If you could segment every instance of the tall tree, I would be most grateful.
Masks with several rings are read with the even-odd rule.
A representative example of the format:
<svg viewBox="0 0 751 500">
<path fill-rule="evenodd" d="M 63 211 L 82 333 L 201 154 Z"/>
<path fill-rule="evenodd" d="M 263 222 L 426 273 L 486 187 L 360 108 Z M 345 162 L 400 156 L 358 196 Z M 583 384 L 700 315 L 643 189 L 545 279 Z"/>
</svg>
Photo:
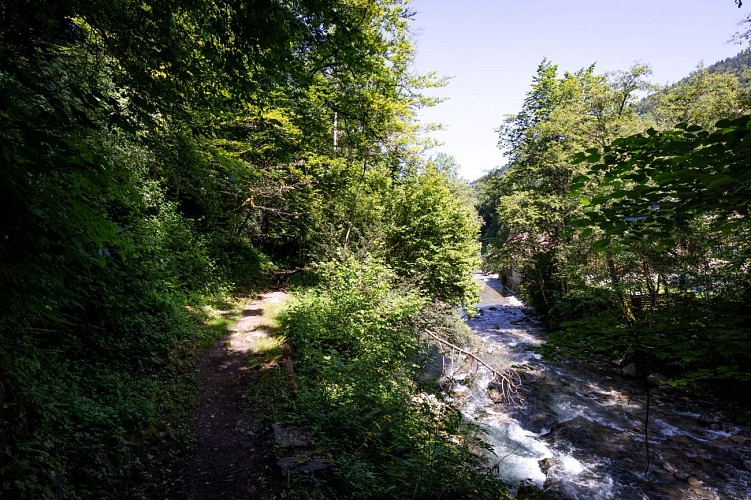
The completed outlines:
<svg viewBox="0 0 751 500">
<path fill-rule="evenodd" d="M 578 157 L 591 163 L 589 170 L 575 186 L 586 207 L 583 218 L 576 223 L 582 236 L 597 235 L 594 251 L 608 255 L 608 262 L 618 262 L 610 270 L 622 292 L 634 297 L 635 310 L 620 323 L 618 335 L 593 329 L 581 329 L 587 340 L 574 333 L 561 341 L 600 350 L 619 350 L 635 357 L 644 371 L 655 365 L 679 378 L 725 378 L 750 379 L 747 371 L 749 327 L 748 299 L 751 288 L 746 271 L 750 257 L 748 240 L 751 192 L 746 165 L 749 155 L 748 115 L 737 119 L 720 121 L 713 131 L 683 124 L 672 130 L 658 131 L 651 129 L 646 133 L 617 139 L 606 148 L 604 156 L 593 150 Z"/>
<path fill-rule="evenodd" d="M 402 0 L 279 0 L 164 2 L 45 0 L 38 2 L 4 2 L 0 8 L 0 148 L 0 196 L 9 211 L 0 221 L 0 466 L 3 494 L 26 497 L 60 496 L 104 496 L 117 489 L 133 460 L 159 471 L 148 449 L 141 454 L 135 440 L 156 428 L 159 406 L 159 374 L 165 373 L 179 347 L 192 343 L 191 317 L 207 294 L 257 280 L 267 260 L 262 251 L 287 262 L 305 263 L 330 256 L 332 247 L 379 248 L 392 221 L 382 211 L 396 181 L 416 176 L 421 148 L 411 116 L 415 109 L 434 101 L 420 96 L 420 89 L 437 82 L 410 72 L 413 51 L 407 27 L 411 14 Z M 110 451 L 107 462 L 100 459 L 102 448 Z"/>
<path fill-rule="evenodd" d="M 674 128 L 678 123 L 686 123 L 690 125 L 698 125 L 706 129 L 711 128 L 719 119 L 731 118 L 739 116 L 743 109 L 740 84 L 737 76 L 729 73 L 710 72 L 706 69 L 700 67 L 686 79 L 665 89 L 654 96 L 654 107 L 652 113 L 653 118 L 660 129 Z"/>
<path fill-rule="evenodd" d="M 578 248 L 566 233 L 566 228 L 579 212 L 578 202 L 567 195 L 571 181 L 581 170 L 573 161 L 575 153 L 588 148 L 602 147 L 625 130 L 639 129 L 640 119 L 631 108 L 638 96 L 638 91 L 648 87 L 645 78 L 649 73 L 649 68 L 637 64 L 628 71 L 605 76 L 596 74 L 593 66 L 558 77 L 556 67 L 544 60 L 538 70 L 522 111 L 509 119 L 499 131 L 501 135 L 500 146 L 507 145 L 509 162 L 500 179 L 500 196 L 497 209 L 500 222 L 506 229 L 500 233 L 506 238 L 491 246 L 486 254 L 496 266 L 513 263 L 521 269 L 525 278 L 524 283 L 535 302 L 545 312 L 554 305 L 553 296 L 565 293 L 569 281 L 577 273 L 566 271 L 571 259 L 578 260 Z"/>
<path fill-rule="evenodd" d="M 389 249 L 387 261 L 400 275 L 415 283 L 432 298 L 468 308 L 476 302 L 476 288 L 471 273 L 478 268 L 479 247 L 477 241 L 480 226 L 475 211 L 467 199 L 457 195 L 454 180 L 433 167 L 429 167 L 418 175 L 403 180 L 396 185 L 395 195 L 389 200 L 388 211 L 391 215 L 390 225 L 385 239 Z"/>
</svg>

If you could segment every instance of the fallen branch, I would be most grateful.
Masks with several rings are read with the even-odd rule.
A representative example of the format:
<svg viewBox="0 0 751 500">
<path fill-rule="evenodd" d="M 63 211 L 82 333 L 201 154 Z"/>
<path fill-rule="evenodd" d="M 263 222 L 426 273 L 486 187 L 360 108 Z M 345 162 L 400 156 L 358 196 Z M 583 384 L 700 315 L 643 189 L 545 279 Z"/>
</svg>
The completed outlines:
<svg viewBox="0 0 751 500">
<path fill-rule="evenodd" d="M 501 388 L 500 392 L 506 402 L 511 403 L 523 400 L 516 388 L 521 384 L 521 378 L 517 372 L 513 370 L 507 370 L 503 372 L 499 371 L 475 354 L 452 343 L 442 338 L 431 330 L 425 329 L 424 332 L 428 334 L 431 338 L 472 359 L 486 368 L 491 371 L 500 382 Z M 512 374 L 517 377 L 512 377 Z"/>
</svg>

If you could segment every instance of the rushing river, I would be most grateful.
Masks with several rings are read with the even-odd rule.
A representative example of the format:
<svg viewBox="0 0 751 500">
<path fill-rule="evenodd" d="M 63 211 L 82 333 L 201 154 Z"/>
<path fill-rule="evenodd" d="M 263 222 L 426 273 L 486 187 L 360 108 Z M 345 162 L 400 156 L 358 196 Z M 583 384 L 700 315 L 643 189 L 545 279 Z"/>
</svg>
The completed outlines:
<svg viewBox="0 0 751 500">
<path fill-rule="evenodd" d="M 518 299 L 500 295 L 501 285 L 492 275 L 478 274 L 476 278 L 483 284 L 479 314 L 467 323 L 483 341 L 484 358 L 500 366 L 517 366 L 521 375 L 523 402 L 516 405 L 497 403 L 493 396 L 491 372 L 483 369 L 476 373 L 472 384 L 459 385 L 458 392 L 464 392 L 464 415 L 477 421 L 487 432 L 487 441 L 492 445 L 499 474 L 513 485 L 529 485 L 545 490 L 554 498 L 605 499 L 703 499 L 708 498 L 751 499 L 751 427 L 736 423 L 735 409 L 705 402 L 694 402 L 678 391 L 664 387 L 652 390 L 648 425 L 649 447 L 649 471 L 645 440 L 646 392 L 641 381 L 622 377 L 617 370 L 595 370 L 577 362 L 546 362 L 529 350 L 544 342 L 545 333 Z"/>
</svg>

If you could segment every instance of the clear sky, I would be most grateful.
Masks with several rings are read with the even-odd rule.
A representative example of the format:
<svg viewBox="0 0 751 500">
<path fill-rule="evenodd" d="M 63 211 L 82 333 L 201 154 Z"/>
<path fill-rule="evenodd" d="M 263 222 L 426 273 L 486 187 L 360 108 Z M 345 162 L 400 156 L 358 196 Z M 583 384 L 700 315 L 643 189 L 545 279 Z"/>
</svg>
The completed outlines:
<svg viewBox="0 0 751 500">
<path fill-rule="evenodd" d="M 649 63 L 654 71 L 652 81 L 658 84 L 674 82 L 688 75 L 702 61 L 707 65 L 736 54 L 744 47 L 728 41 L 739 28 L 738 23 L 751 13 L 751 0 L 740 9 L 730 0 L 412 0 L 410 7 L 416 13 L 412 27 L 417 48 L 416 67 L 417 72 L 437 71 L 440 75 L 453 77 L 448 86 L 431 93 L 448 99 L 437 106 L 423 111 L 420 116 L 421 122 L 441 122 L 446 129 L 432 135 L 445 144 L 432 151 L 452 154 L 461 166 L 461 175 L 471 181 L 505 162 L 497 146 L 497 129 L 505 115 L 518 112 L 539 63 L 545 57 L 558 65 L 560 71 L 575 71 L 596 62 L 598 72 L 625 70 L 637 61 Z"/>
</svg>

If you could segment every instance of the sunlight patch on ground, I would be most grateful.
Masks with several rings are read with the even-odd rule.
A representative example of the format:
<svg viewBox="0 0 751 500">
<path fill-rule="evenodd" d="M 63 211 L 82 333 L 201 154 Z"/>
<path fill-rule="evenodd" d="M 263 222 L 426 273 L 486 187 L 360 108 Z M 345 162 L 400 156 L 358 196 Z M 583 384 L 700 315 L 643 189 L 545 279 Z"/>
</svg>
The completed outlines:
<svg viewBox="0 0 751 500">
<path fill-rule="evenodd" d="M 226 345 L 229 350 L 242 353 L 254 353 L 263 354 L 272 349 L 281 348 L 282 340 L 268 336 L 269 331 L 278 326 L 274 318 L 287 298 L 287 293 L 276 291 L 263 294 L 260 299 L 251 303 L 244 309 L 241 319 L 235 324 L 227 341 Z"/>
</svg>

